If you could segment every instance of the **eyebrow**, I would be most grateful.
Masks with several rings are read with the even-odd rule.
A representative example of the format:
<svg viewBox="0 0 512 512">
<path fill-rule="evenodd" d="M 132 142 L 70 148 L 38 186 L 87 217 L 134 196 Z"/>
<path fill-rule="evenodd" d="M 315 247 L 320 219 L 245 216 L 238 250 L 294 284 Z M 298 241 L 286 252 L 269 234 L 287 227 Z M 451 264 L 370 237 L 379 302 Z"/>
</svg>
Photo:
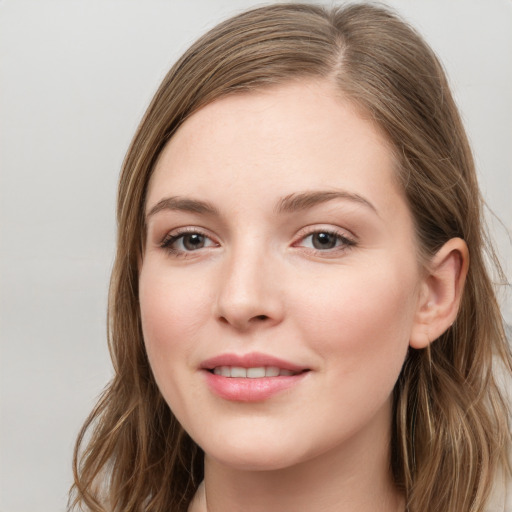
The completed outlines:
<svg viewBox="0 0 512 512">
<path fill-rule="evenodd" d="M 357 194 L 346 191 L 314 191 L 308 192 L 290 194 L 279 201 L 276 207 L 277 213 L 291 213 L 311 208 L 317 205 L 336 199 L 348 200 L 366 206 L 378 215 L 378 211 L 374 205 L 364 197 Z"/>
<path fill-rule="evenodd" d="M 313 191 L 309 192 L 295 193 L 286 196 L 278 201 L 275 210 L 278 213 L 293 213 L 299 211 L 308 209 L 320 204 L 336 199 L 348 200 L 368 207 L 378 215 L 378 211 L 372 203 L 360 195 L 346 191 Z M 165 210 L 185 211 L 205 215 L 220 216 L 219 210 L 215 206 L 210 203 L 205 201 L 177 196 L 164 198 L 154 205 L 146 215 L 147 219 L 159 212 Z"/>
<path fill-rule="evenodd" d="M 219 215 L 218 210 L 211 204 L 205 201 L 188 198 L 174 196 L 172 197 L 168 197 L 161 200 L 153 206 L 147 214 L 146 219 L 163 210 L 171 210 L 184 211 L 206 215 Z"/>
</svg>

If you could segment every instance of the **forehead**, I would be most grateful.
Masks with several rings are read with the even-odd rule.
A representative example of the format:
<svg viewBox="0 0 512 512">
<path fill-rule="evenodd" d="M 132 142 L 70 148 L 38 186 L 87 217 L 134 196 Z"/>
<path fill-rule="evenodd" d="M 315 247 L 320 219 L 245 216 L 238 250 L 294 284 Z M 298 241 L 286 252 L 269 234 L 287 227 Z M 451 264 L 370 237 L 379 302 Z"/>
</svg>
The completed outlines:
<svg viewBox="0 0 512 512">
<path fill-rule="evenodd" d="M 230 189 L 242 203 L 259 194 L 259 202 L 276 195 L 285 195 L 304 189 L 340 188 L 372 198 L 384 208 L 387 194 L 402 195 L 395 172 L 395 161 L 388 141 L 374 123 L 364 117 L 354 105 L 335 90 L 331 83 L 320 81 L 303 81 L 273 87 L 254 92 L 228 96 L 209 104 L 190 117 L 179 129 L 163 150 L 155 167 L 148 191 L 148 207 L 165 195 L 206 195 L 210 199 L 224 201 L 223 193 Z"/>
</svg>

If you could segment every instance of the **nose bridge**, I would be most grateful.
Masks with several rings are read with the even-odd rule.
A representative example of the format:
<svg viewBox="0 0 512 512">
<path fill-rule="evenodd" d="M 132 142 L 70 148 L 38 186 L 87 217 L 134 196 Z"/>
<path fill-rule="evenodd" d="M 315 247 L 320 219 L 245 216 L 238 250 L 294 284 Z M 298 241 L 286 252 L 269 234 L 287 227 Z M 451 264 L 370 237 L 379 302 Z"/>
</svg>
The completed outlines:
<svg viewBox="0 0 512 512">
<path fill-rule="evenodd" d="M 216 308 L 216 314 L 219 319 L 230 324 L 239 329 L 244 329 L 264 321 L 268 324 L 279 322 L 283 311 L 277 281 L 275 259 L 271 257 L 270 250 L 263 241 L 249 237 L 245 237 L 231 247 L 227 252 L 219 278 L 218 294 Z"/>
</svg>

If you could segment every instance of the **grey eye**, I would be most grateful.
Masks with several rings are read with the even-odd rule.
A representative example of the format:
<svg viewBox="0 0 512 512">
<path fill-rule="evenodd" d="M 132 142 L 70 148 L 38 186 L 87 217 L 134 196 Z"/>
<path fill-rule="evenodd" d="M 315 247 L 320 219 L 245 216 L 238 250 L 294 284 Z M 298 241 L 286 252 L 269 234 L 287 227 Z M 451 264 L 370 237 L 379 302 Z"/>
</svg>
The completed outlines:
<svg viewBox="0 0 512 512">
<path fill-rule="evenodd" d="M 320 250 L 324 249 L 331 249 L 337 246 L 340 238 L 336 235 L 331 233 L 325 232 L 319 232 L 311 235 L 311 240 L 312 246 L 316 249 Z"/>
<path fill-rule="evenodd" d="M 182 242 L 183 246 L 186 250 L 191 251 L 199 249 L 205 247 L 205 236 L 197 233 L 192 233 L 190 234 L 186 234 L 182 235 Z"/>
</svg>

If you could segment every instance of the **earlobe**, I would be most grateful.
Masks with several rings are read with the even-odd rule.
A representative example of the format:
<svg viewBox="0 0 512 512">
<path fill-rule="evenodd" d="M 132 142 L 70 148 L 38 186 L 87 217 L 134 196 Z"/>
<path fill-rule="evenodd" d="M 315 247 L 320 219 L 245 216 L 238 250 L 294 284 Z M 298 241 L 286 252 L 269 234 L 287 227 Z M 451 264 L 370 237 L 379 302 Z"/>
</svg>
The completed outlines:
<svg viewBox="0 0 512 512">
<path fill-rule="evenodd" d="M 410 347 L 418 349 L 424 348 L 444 333 L 455 321 L 459 308 L 469 264 L 469 253 L 466 243 L 461 238 L 453 238 L 444 244 L 434 256 L 431 261 L 421 286 L 416 315 L 410 338 Z"/>
</svg>

